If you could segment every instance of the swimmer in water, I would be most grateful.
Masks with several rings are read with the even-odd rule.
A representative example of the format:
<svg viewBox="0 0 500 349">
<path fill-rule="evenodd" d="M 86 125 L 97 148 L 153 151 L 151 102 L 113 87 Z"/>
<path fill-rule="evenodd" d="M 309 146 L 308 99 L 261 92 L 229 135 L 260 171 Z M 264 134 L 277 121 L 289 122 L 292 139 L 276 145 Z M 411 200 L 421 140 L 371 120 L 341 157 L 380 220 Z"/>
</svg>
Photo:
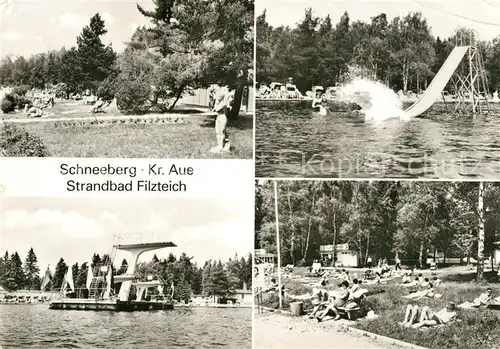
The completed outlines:
<svg viewBox="0 0 500 349">
<path fill-rule="evenodd" d="M 317 90 L 314 98 L 312 104 L 312 109 L 317 112 L 321 115 L 326 115 L 327 113 L 327 109 L 324 105 L 323 107 L 323 93 L 321 90 Z"/>
</svg>

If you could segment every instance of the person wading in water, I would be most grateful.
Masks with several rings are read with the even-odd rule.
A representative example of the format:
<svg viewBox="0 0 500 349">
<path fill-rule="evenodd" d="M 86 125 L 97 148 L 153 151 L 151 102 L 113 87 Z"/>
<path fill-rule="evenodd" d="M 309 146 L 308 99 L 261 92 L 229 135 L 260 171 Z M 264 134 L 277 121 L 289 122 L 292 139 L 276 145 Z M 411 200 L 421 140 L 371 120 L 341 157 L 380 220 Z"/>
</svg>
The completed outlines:
<svg viewBox="0 0 500 349">
<path fill-rule="evenodd" d="M 315 94 L 315 96 L 312 103 L 312 107 L 313 111 L 317 112 L 321 115 L 326 115 L 327 113 L 327 108 L 322 104 L 324 104 L 323 95 L 323 91 L 318 89 Z"/>
</svg>

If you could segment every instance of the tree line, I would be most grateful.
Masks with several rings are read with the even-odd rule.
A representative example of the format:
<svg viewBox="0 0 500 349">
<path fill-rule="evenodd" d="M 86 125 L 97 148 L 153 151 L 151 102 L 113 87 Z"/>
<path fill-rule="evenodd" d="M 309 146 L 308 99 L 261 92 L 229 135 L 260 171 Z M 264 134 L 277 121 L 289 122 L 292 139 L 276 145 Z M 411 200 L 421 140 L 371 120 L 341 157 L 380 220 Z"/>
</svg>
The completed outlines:
<svg viewBox="0 0 500 349">
<path fill-rule="evenodd" d="M 211 84 L 227 85 L 236 91 L 232 116 L 237 117 L 245 87 L 253 83 L 253 77 L 249 72 L 253 67 L 253 22 L 254 0 L 211 0 L 207 1 L 187 0 L 180 1 L 164 0 L 153 0 L 154 7 L 151 11 L 137 5 L 138 11 L 152 23 L 147 27 L 138 27 L 128 42 L 123 53 L 117 54 L 111 46 L 102 44 L 102 37 L 107 31 L 104 21 L 98 13 L 90 19 L 89 25 L 85 26 L 76 40 L 76 46 L 34 55 L 27 59 L 21 56 L 13 60 L 8 55 L 0 64 L 0 85 L 16 86 L 21 85 L 42 89 L 57 84 L 64 84 L 67 93 L 81 93 L 89 88 L 97 96 L 108 100 L 116 97 L 118 107 L 125 113 L 144 113 L 154 110 L 165 111 L 173 108 L 180 97 L 196 88 L 207 87 Z"/>
<path fill-rule="evenodd" d="M 169 286 L 173 283 L 174 287 L 174 299 L 181 301 L 190 301 L 192 294 L 207 296 L 231 297 L 237 289 L 241 289 L 246 285 L 250 287 L 252 280 L 252 255 L 240 257 L 236 255 L 225 262 L 218 260 L 208 260 L 202 267 L 193 262 L 192 258 L 183 253 L 178 258 L 171 253 L 166 259 L 159 259 L 154 255 L 151 261 L 138 263 L 137 272 L 142 278 L 151 275 L 158 276 L 167 283 L 163 293 L 169 294 L 170 290 Z M 6 252 L 0 259 L 0 286 L 12 291 L 19 290 L 40 290 L 42 280 L 46 273 L 50 281 L 45 289 L 53 291 L 59 291 L 63 285 L 65 274 L 70 268 L 75 288 L 85 290 L 86 286 L 89 263 L 68 265 L 63 258 L 60 258 L 53 272 L 47 268 L 41 276 L 36 255 L 32 247 L 23 262 L 17 252 L 10 254 Z M 109 255 L 93 254 L 90 268 L 97 268 L 109 263 Z M 128 265 L 124 258 L 119 268 L 113 267 L 113 275 L 119 275 L 125 273 Z"/>
<path fill-rule="evenodd" d="M 52 50 L 48 52 L 36 54 L 29 57 L 19 56 L 13 60 L 9 55 L 3 58 L 0 67 L 0 85 L 15 86 L 23 86 L 27 88 L 43 89 L 47 86 L 54 86 L 63 82 L 67 87 L 66 92 L 81 93 L 89 88 L 93 93 L 97 93 L 99 86 L 112 74 L 117 58 L 117 54 L 110 45 L 104 45 L 101 38 L 107 31 L 105 23 L 98 12 L 90 19 L 90 23 L 82 29 L 81 33 L 76 39 L 76 45 L 68 49 L 64 47 L 59 50 Z"/>
<path fill-rule="evenodd" d="M 393 259 L 397 255 L 403 260 L 420 267 L 424 266 L 427 257 L 434 258 L 439 251 L 447 258 L 459 258 L 466 261 L 473 258 L 478 261 L 477 278 L 483 278 L 484 260 L 493 257 L 499 235 L 500 219 L 500 187 L 499 183 L 457 182 L 410 182 L 284 181 L 278 183 L 278 203 L 282 264 L 308 265 L 320 257 L 319 246 L 347 243 L 352 251 L 356 251 L 361 265 L 365 265 L 369 256 L 375 260 L 384 258 Z M 255 246 L 276 253 L 276 236 L 273 182 L 265 182 L 256 185 Z"/>
<path fill-rule="evenodd" d="M 257 17 L 257 27 L 256 78 L 258 82 L 267 83 L 275 81 L 281 82 L 292 76 L 298 88 L 304 92 L 310 90 L 313 85 L 333 86 L 343 83 L 352 75 L 378 80 L 395 90 L 411 90 L 415 92 L 425 89 L 446 59 L 456 43 L 471 43 L 471 32 L 464 28 L 459 29 L 449 38 L 433 37 L 427 21 L 420 12 L 396 17 L 389 21 L 385 13 L 374 16 L 369 23 L 351 20 L 346 11 L 335 25 L 329 15 L 323 18 L 315 16 L 311 9 L 306 9 L 304 17 L 293 29 L 287 26 L 273 27 L 267 23 L 265 12 Z M 491 41 L 474 41 L 484 59 L 490 91 L 498 90 L 500 83 L 500 36 Z"/>
</svg>

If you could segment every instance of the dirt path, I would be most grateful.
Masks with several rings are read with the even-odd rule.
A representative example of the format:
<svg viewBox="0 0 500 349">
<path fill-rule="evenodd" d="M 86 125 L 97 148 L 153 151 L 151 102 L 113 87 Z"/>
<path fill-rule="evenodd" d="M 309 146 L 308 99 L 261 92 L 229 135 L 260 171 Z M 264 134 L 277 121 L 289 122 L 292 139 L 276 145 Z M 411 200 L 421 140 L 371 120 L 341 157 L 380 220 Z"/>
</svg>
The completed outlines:
<svg viewBox="0 0 500 349">
<path fill-rule="evenodd" d="M 335 348 L 358 349 L 399 349 L 402 347 L 390 346 L 386 343 L 376 341 L 366 337 L 358 336 L 351 332 L 344 332 L 338 324 L 331 321 L 322 323 L 318 323 L 314 320 L 309 320 L 302 318 L 296 318 L 270 313 L 265 314 L 256 314 L 254 322 L 254 337 L 255 349 L 325 349 Z"/>
</svg>

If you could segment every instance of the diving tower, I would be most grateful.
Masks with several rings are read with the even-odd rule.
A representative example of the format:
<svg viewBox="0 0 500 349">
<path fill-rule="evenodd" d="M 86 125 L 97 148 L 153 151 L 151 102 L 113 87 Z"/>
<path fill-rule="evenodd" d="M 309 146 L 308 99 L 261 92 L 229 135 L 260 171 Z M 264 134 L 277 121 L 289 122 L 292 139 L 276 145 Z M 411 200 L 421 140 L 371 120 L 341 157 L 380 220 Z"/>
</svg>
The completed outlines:
<svg viewBox="0 0 500 349">
<path fill-rule="evenodd" d="M 71 310 L 83 310 L 130 311 L 165 310 L 170 310 L 174 308 L 172 300 L 163 300 L 143 301 L 142 297 L 149 288 L 158 287 L 163 289 L 165 282 L 162 278 L 158 276 L 158 280 L 153 280 L 152 275 L 150 281 L 143 281 L 136 271 L 139 257 L 145 252 L 153 251 L 158 249 L 178 246 L 171 242 L 155 242 L 153 243 L 113 244 L 107 256 L 101 264 L 93 267 L 89 264 L 87 279 L 87 288 L 89 291 L 89 298 L 66 298 L 58 300 L 53 300 L 50 304 L 50 309 Z M 123 275 L 113 275 L 113 262 L 116 256 L 118 250 L 130 252 L 131 256 L 126 259 L 128 263 L 127 269 Z M 136 289 L 137 293 L 137 300 L 130 300 L 130 292 L 133 285 Z M 117 298 L 113 293 L 112 285 L 121 283 Z"/>
<path fill-rule="evenodd" d="M 176 247 L 175 243 L 169 242 L 158 242 L 154 243 L 125 244 L 116 245 L 113 247 L 117 250 L 121 250 L 129 252 L 131 255 L 127 269 L 125 273 L 119 278 L 115 278 L 115 283 L 121 281 L 122 284 L 118 296 L 119 300 L 124 302 L 129 300 L 129 296 L 131 287 L 136 279 L 136 271 L 137 263 L 138 259 L 142 253 L 151 251 L 163 248 L 172 247 Z"/>
</svg>

